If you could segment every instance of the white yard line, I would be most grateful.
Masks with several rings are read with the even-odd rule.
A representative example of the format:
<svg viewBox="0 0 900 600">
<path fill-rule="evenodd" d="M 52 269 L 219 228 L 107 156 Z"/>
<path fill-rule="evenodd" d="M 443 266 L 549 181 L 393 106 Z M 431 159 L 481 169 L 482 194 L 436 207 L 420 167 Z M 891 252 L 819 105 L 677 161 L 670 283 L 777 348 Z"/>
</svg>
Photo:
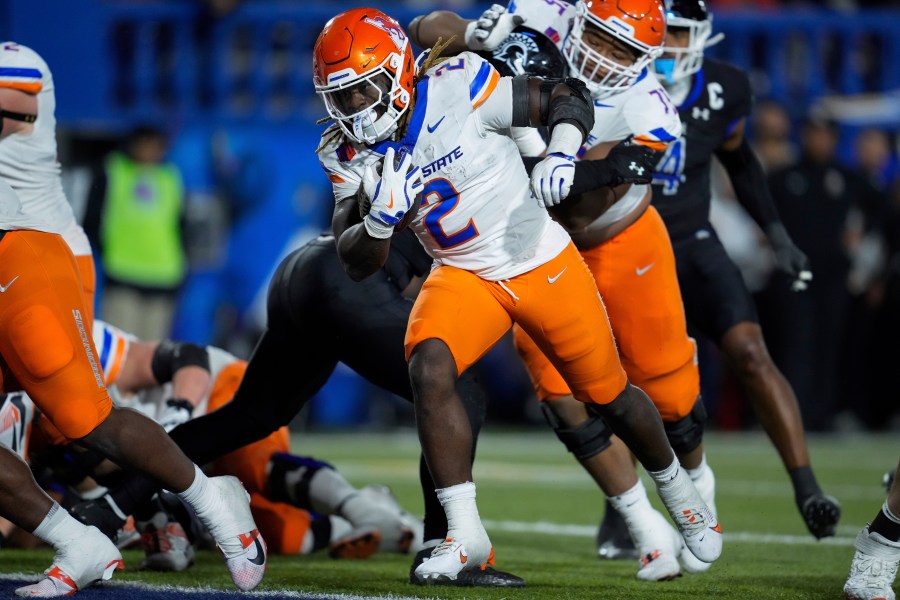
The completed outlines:
<svg viewBox="0 0 900 600">
<path fill-rule="evenodd" d="M 247 592 L 241 592 L 208 587 L 193 587 L 169 585 L 155 585 L 142 582 L 113 580 L 102 583 L 102 588 L 113 588 L 141 590 L 182 594 L 214 594 L 218 597 L 225 597 L 244 598 L 248 597 L 267 598 L 295 598 L 299 600 L 423 600 L 422 596 L 413 597 L 390 594 L 375 596 L 363 596 L 352 594 L 327 594 L 286 590 L 282 591 L 270 590 Z M 33 573 L 0 573 L 0 581 L 18 581 L 29 582 L 36 581 L 41 577 Z M 437 600 L 433 598 L 425 598 L 424 600 Z"/>
<path fill-rule="evenodd" d="M 546 522 L 527 522 L 485 519 L 483 523 L 488 530 L 502 531 L 516 533 L 524 533 L 594 538 L 597 533 L 597 525 L 589 525 L 565 524 Z M 817 540 L 811 536 L 771 534 L 752 532 L 730 532 L 726 531 L 724 535 L 726 542 L 787 545 L 820 545 L 853 546 L 854 537 L 836 537 Z"/>
</svg>

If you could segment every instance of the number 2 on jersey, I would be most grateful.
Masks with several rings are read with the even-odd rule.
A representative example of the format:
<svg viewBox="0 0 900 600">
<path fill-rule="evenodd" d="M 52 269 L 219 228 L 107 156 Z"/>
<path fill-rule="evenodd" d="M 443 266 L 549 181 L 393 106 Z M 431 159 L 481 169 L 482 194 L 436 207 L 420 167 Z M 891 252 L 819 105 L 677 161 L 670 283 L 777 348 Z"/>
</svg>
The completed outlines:
<svg viewBox="0 0 900 600">
<path fill-rule="evenodd" d="M 436 195 L 437 199 L 433 206 L 426 215 L 423 220 L 426 227 L 439 246 L 443 249 L 450 249 L 465 243 L 478 236 L 479 232 L 471 218 L 466 226 L 453 233 L 447 233 L 441 223 L 442 219 L 455 209 L 459 203 L 459 194 L 449 180 L 441 178 L 428 181 L 422 193 L 423 203 L 428 204 L 429 195 Z"/>
</svg>

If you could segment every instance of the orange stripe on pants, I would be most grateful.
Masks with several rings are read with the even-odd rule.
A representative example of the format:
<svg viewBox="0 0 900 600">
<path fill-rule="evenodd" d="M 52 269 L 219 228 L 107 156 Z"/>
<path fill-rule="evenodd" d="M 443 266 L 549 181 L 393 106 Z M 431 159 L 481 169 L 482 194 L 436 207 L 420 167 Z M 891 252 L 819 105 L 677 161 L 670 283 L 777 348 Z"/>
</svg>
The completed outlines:
<svg viewBox="0 0 900 600">
<path fill-rule="evenodd" d="M 686 321 L 675 269 L 675 259 L 665 226 L 656 209 L 651 206 L 636 222 L 612 239 L 581 253 L 594 276 L 598 288 L 603 298 L 617 343 L 622 364 L 631 382 L 644 390 L 656 405 L 664 421 L 676 421 L 690 413 L 699 394 L 699 375 L 695 359 L 695 347 L 686 330 Z M 517 328 L 514 333 L 516 345 L 532 378 L 538 397 L 543 400 L 561 397 L 570 394 L 565 381 L 524 332 Z"/>
<path fill-rule="evenodd" d="M 569 384 L 577 400 L 602 404 L 609 403 L 625 389 L 626 377 L 620 364 L 609 322 L 592 276 L 574 245 L 570 243 L 560 254 L 547 263 L 529 272 L 501 282 L 486 281 L 468 271 L 442 265 L 430 273 L 412 309 L 405 341 L 407 360 L 418 343 L 431 338 L 441 339 L 450 349 L 461 374 L 495 344 L 514 322 L 533 337 Z"/>
<path fill-rule="evenodd" d="M 92 340 L 91 324 L 85 320 L 84 293 L 77 264 L 67 244 L 59 235 L 29 230 L 8 231 L 0 243 L 0 283 L 4 290 L 0 295 L 0 352 L 12 375 L 56 428 L 67 438 L 78 439 L 88 434 L 108 416 L 112 405 L 104 384 L 98 356 Z"/>
</svg>

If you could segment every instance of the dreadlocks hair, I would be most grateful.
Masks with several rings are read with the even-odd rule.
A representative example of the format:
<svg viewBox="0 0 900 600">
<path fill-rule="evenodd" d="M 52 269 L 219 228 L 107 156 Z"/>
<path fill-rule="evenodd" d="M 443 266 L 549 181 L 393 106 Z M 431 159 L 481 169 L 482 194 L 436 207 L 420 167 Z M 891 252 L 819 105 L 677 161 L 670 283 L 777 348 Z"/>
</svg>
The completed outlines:
<svg viewBox="0 0 900 600">
<path fill-rule="evenodd" d="M 450 58 L 449 56 L 441 56 L 441 53 L 458 37 L 454 34 L 445 43 L 440 36 L 429 51 L 425 59 L 414 77 L 414 85 L 420 81 L 428 70 Z M 322 150 L 333 142 L 341 143 L 345 140 L 346 136 L 342 128 L 333 126 L 324 132 L 322 139 L 315 153 L 320 154 Z M 415 106 L 415 96 L 414 93 L 409 106 L 399 120 L 395 137 L 402 138 L 405 134 Z M 317 126 L 332 120 L 331 116 L 316 120 Z"/>
</svg>

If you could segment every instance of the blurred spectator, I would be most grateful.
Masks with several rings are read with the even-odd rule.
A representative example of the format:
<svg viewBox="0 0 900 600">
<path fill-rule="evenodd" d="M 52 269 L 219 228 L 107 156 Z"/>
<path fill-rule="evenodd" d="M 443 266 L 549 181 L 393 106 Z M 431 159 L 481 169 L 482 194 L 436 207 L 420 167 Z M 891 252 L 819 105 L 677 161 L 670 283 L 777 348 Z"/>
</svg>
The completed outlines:
<svg viewBox="0 0 900 600">
<path fill-rule="evenodd" d="M 855 141 L 855 150 L 857 165 L 863 175 L 867 177 L 873 186 L 881 190 L 886 190 L 897 174 L 897 162 L 891 155 L 890 141 L 886 132 L 880 129 L 868 128 L 860 132 Z"/>
<path fill-rule="evenodd" d="M 754 111 L 752 118 L 753 134 L 753 146 L 765 170 L 770 173 L 776 170 L 786 167 L 795 161 L 796 150 L 790 139 L 791 129 L 790 119 L 784 107 L 776 101 L 765 101 L 758 104 Z"/>
<path fill-rule="evenodd" d="M 852 232 L 869 228 L 878 203 L 877 193 L 864 178 L 837 163 L 835 153 L 839 137 L 834 124 L 821 120 L 810 120 L 803 126 L 801 155 L 797 164 L 777 171 L 770 178 L 770 186 L 781 217 L 796 243 L 809 257 L 814 277 L 808 291 L 801 293 L 791 292 L 787 283 L 776 273 L 764 297 L 770 308 L 765 313 L 775 320 L 765 331 L 776 333 L 770 341 L 773 357 L 795 389 L 807 427 L 815 432 L 832 429 L 841 374 L 845 372 L 838 360 L 849 299 L 847 281 L 852 262 Z"/>
<path fill-rule="evenodd" d="M 900 424 L 900 404 L 897 400 L 896 379 L 895 375 L 897 354 L 896 345 L 900 335 L 900 179 L 897 179 L 890 192 L 890 200 L 882 229 L 885 243 L 886 267 L 881 279 L 874 285 L 870 294 L 876 304 L 874 321 L 869 346 L 868 374 L 872 382 L 870 400 L 862 417 L 867 425 L 876 429 L 897 429 Z"/>
<path fill-rule="evenodd" d="M 187 269 L 182 237 L 183 189 L 181 174 L 175 166 L 164 162 L 168 138 L 157 128 L 141 126 L 135 129 L 127 138 L 124 152 L 116 151 L 108 156 L 93 181 L 87 204 L 84 227 L 98 252 L 105 281 L 100 314 L 103 319 L 144 339 L 160 339 L 169 335 L 178 291 Z"/>
</svg>

